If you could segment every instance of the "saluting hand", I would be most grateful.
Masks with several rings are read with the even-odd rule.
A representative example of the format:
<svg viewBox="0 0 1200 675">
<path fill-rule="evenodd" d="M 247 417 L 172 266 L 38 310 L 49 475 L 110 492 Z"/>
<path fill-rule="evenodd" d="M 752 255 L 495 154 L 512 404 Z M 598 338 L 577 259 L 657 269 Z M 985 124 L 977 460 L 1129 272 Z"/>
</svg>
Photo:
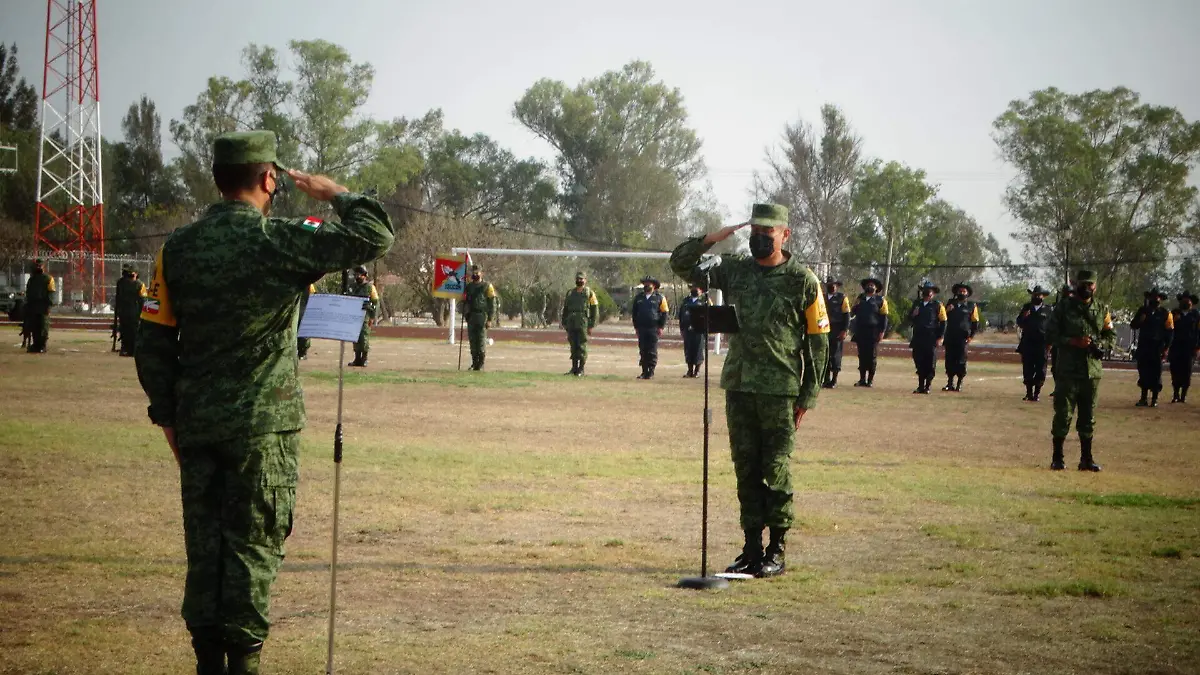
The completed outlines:
<svg viewBox="0 0 1200 675">
<path fill-rule="evenodd" d="M 309 174 L 296 170 L 288 170 L 288 174 L 302 192 L 319 201 L 331 201 L 336 195 L 348 192 L 348 188 L 338 184 L 332 179 L 326 176 Z"/>
<path fill-rule="evenodd" d="M 739 229 L 747 226 L 750 223 L 748 221 L 740 224 L 727 226 L 713 233 L 708 234 L 704 239 L 704 244 L 713 244 L 718 243 L 726 239 Z"/>
<path fill-rule="evenodd" d="M 806 412 L 806 408 L 795 406 L 793 411 L 794 423 L 794 429 L 798 429 L 800 425 L 804 415 Z"/>
</svg>

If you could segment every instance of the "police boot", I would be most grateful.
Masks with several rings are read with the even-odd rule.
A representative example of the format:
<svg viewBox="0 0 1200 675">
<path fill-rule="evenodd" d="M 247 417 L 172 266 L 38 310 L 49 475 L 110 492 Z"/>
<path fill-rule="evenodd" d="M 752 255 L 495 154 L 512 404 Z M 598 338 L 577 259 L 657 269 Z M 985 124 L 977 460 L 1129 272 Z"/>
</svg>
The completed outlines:
<svg viewBox="0 0 1200 675">
<path fill-rule="evenodd" d="M 1181 390 L 1179 402 L 1182 403 L 1186 403 L 1186 398 L 1188 391 L 1190 387 L 1186 385 L 1182 387 L 1181 386 Z"/>
<path fill-rule="evenodd" d="M 656 366 L 652 366 L 647 369 L 647 375 L 646 379 L 651 379 L 654 377 L 655 367 Z"/>
<path fill-rule="evenodd" d="M 918 377 L 918 387 L 912 392 L 915 394 L 924 394 L 925 380 L 923 377 Z"/>
<path fill-rule="evenodd" d="M 876 372 L 874 368 L 873 368 L 868 371 L 867 385 L 866 383 L 866 387 L 873 387 L 873 382 Z"/>
<path fill-rule="evenodd" d="M 1137 403 L 1135 403 L 1135 407 L 1148 407 L 1147 395 L 1148 397 L 1148 389 L 1142 387 L 1141 392 L 1141 396 Z"/>
<path fill-rule="evenodd" d="M 954 392 L 961 392 L 962 388 L 963 376 L 956 376 L 956 382 Z"/>
<path fill-rule="evenodd" d="M 787 529 L 771 527 L 770 532 L 770 539 L 764 555 L 762 565 L 758 577 L 763 578 L 777 576 L 783 574 L 785 570 L 785 540 Z"/>
<path fill-rule="evenodd" d="M 479 364 L 477 370 L 482 371 L 484 367 L 486 356 L 485 354 L 481 354 L 479 358 Z"/>
<path fill-rule="evenodd" d="M 577 369 L 575 373 L 575 377 L 581 377 L 585 375 L 585 369 L 586 359 L 579 359 Z"/>
<path fill-rule="evenodd" d="M 1034 402 L 1040 402 L 1040 393 L 1042 389 L 1042 385 L 1035 385 L 1033 396 L 1031 400 Z"/>
<path fill-rule="evenodd" d="M 577 375 L 579 367 L 579 363 L 578 359 L 572 359 L 571 362 L 572 363 L 571 368 L 567 373 L 564 373 L 564 375 Z"/>
<path fill-rule="evenodd" d="M 758 576 L 762 563 L 763 556 L 762 533 L 761 528 L 744 530 L 745 542 L 741 553 L 725 571 L 728 573 L 747 574 Z"/>
<path fill-rule="evenodd" d="M 643 380 L 649 379 L 649 369 L 643 364 L 641 374 L 636 378 Z"/>
<path fill-rule="evenodd" d="M 950 392 L 955 391 L 954 382 L 954 376 L 948 376 L 947 384 L 942 388 L 942 391 Z"/>
<path fill-rule="evenodd" d="M 1033 385 L 1028 385 L 1027 383 L 1026 388 L 1026 393 L 1022 400 L 1025 401 L 1030 401 L 1034 400 Z"/>
<path fill-rule="evenodd" d="M 1078 466 L 1078 470 L 1085 471 L 1097 472 L 1101 471 L 1101 467 L 1094 462 L 1092 454 L 1092 438 L 1080 438 L 1081 450 L 1081 458 Z"/>
<path fill-rule="evenodd" d="M 840 371 L 834 370 L 831 377 L 830 384 L 829 388 L 836 388 L 838 384 L 838 376 Z"/>
<path fill-rule="evenodd" d="M 855 382 L 853 386 L 858 387 L 863 387 L 867 386 L 867 369 L 859 369 L 860 376 L 859 381 Z"/>
<path fill-rule="evenodd" d="M 262 643 L 260 642 L 255 645 L 248 647 L 230 647 L 227 651 L 229 666 L 228 675 L 259 675 L 259 670 Z"/>
<path fill-rule="evenodd" d="M 1065 438 L 1053 438 L 1053 451 L 1051 467 L 1052 470 L 1065 470 L 1064 455 L 1064 448 Z"/>
<path fill-rule="evenodd" d="M 1180 387 L 1173 387 L 1173 395 L 1170 403 L 1175 403 L 1179 402 L 1179 397 Z"/>
<path fill-rule="evenodd" d="M 192 638 L 192 644 L 196 658 L 196 675 L 225 675 L 226 671 L 225 658 L 225 648 L 220 635 L 220 629 L 216 627 L 204 627 L 191 630 Z"/>
<path fill-rule="evenodd" d="M 1158 400 L 1159 392 L 1155 391 L 1151 393 L 1151 399 L 1149 407 L 1156 408 L 1158 405 Z"/>
</svg>

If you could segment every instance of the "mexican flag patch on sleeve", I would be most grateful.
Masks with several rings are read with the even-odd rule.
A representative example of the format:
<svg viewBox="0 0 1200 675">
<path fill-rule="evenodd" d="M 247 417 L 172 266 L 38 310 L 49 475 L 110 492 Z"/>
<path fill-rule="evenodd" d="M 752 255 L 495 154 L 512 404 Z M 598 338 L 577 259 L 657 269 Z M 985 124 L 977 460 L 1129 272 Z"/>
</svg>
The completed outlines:
<svg viewBox="0 0 1200 675">
<path fill-rule="evenodd" d="M 310 232 L 315 232 L 322 226 L 323 222 L 321 219 L 314 217 L 306 217 L 301 224 L 302 228 Z"/>
</svg>

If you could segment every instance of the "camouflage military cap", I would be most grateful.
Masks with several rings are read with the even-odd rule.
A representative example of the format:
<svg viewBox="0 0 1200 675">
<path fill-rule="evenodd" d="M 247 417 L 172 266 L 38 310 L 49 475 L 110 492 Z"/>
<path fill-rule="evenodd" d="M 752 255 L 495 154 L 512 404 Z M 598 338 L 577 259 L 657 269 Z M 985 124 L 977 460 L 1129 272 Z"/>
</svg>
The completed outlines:
<svg viewBox="0 0 1200 675">
<path fill-rule="evenodd" d="M 789 215 L 788 208 L 782 205 L 765 203 L 753 204 L 750 221 L 750 225 L 768 227 L 789 227 Z"/>
<path fill-rule="evenodd" d="M 1156 297 L 1161 300 L 1165 300 L 1169 297 L 1167 293 L 1159 288 L 1155 287 L 1150 290 L 1144 293 L 1144 297 L 1148 298 L 1152 297 Z"/>
<path fill-rule="evenodd" d="M 276 134 L 271 131 L 257 130 L 255 131 L 226 133 L 219 136 L 214 140 L 213 153 L 213 166 L 268 163 L 272 164 L 280 171 L 287 170 L 278 163 Z"/>
<path fill-rule="evenodd" d="M 586 280 L 587 276 L 585 272 L 581 271 L 577 271 L 575 278 L 578 280 Z"/>
<path fill-rule="evenodd" d="M 1087 270 L 1078 270 L 1076 277 L 1076 283 L 1082 283 L 1087 282 L 1092 283 L 1096 283 L 1096 275 L 1093 271 Z"/>
<path fill-rule="evenodd" d="M 480 265 L 476 264 L 472 264 L 470 267 L 470 271 L 473 272 L 482 272 L 482 269 Z"/>
</svg>

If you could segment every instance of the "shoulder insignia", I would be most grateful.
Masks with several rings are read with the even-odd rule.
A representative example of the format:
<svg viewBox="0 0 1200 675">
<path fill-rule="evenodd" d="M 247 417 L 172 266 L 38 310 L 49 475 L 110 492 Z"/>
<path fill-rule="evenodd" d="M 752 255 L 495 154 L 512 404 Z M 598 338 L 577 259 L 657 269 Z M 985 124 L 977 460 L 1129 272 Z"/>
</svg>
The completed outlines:
<svg viewBox="0 0 1200 675">
<path fill-rule="evenodd" d="M 315 232 L 324 224 L 322 219 L 310 216 L 305 218 L 300 224 L 301 228 L 310 232 Z"/>
</svg>

